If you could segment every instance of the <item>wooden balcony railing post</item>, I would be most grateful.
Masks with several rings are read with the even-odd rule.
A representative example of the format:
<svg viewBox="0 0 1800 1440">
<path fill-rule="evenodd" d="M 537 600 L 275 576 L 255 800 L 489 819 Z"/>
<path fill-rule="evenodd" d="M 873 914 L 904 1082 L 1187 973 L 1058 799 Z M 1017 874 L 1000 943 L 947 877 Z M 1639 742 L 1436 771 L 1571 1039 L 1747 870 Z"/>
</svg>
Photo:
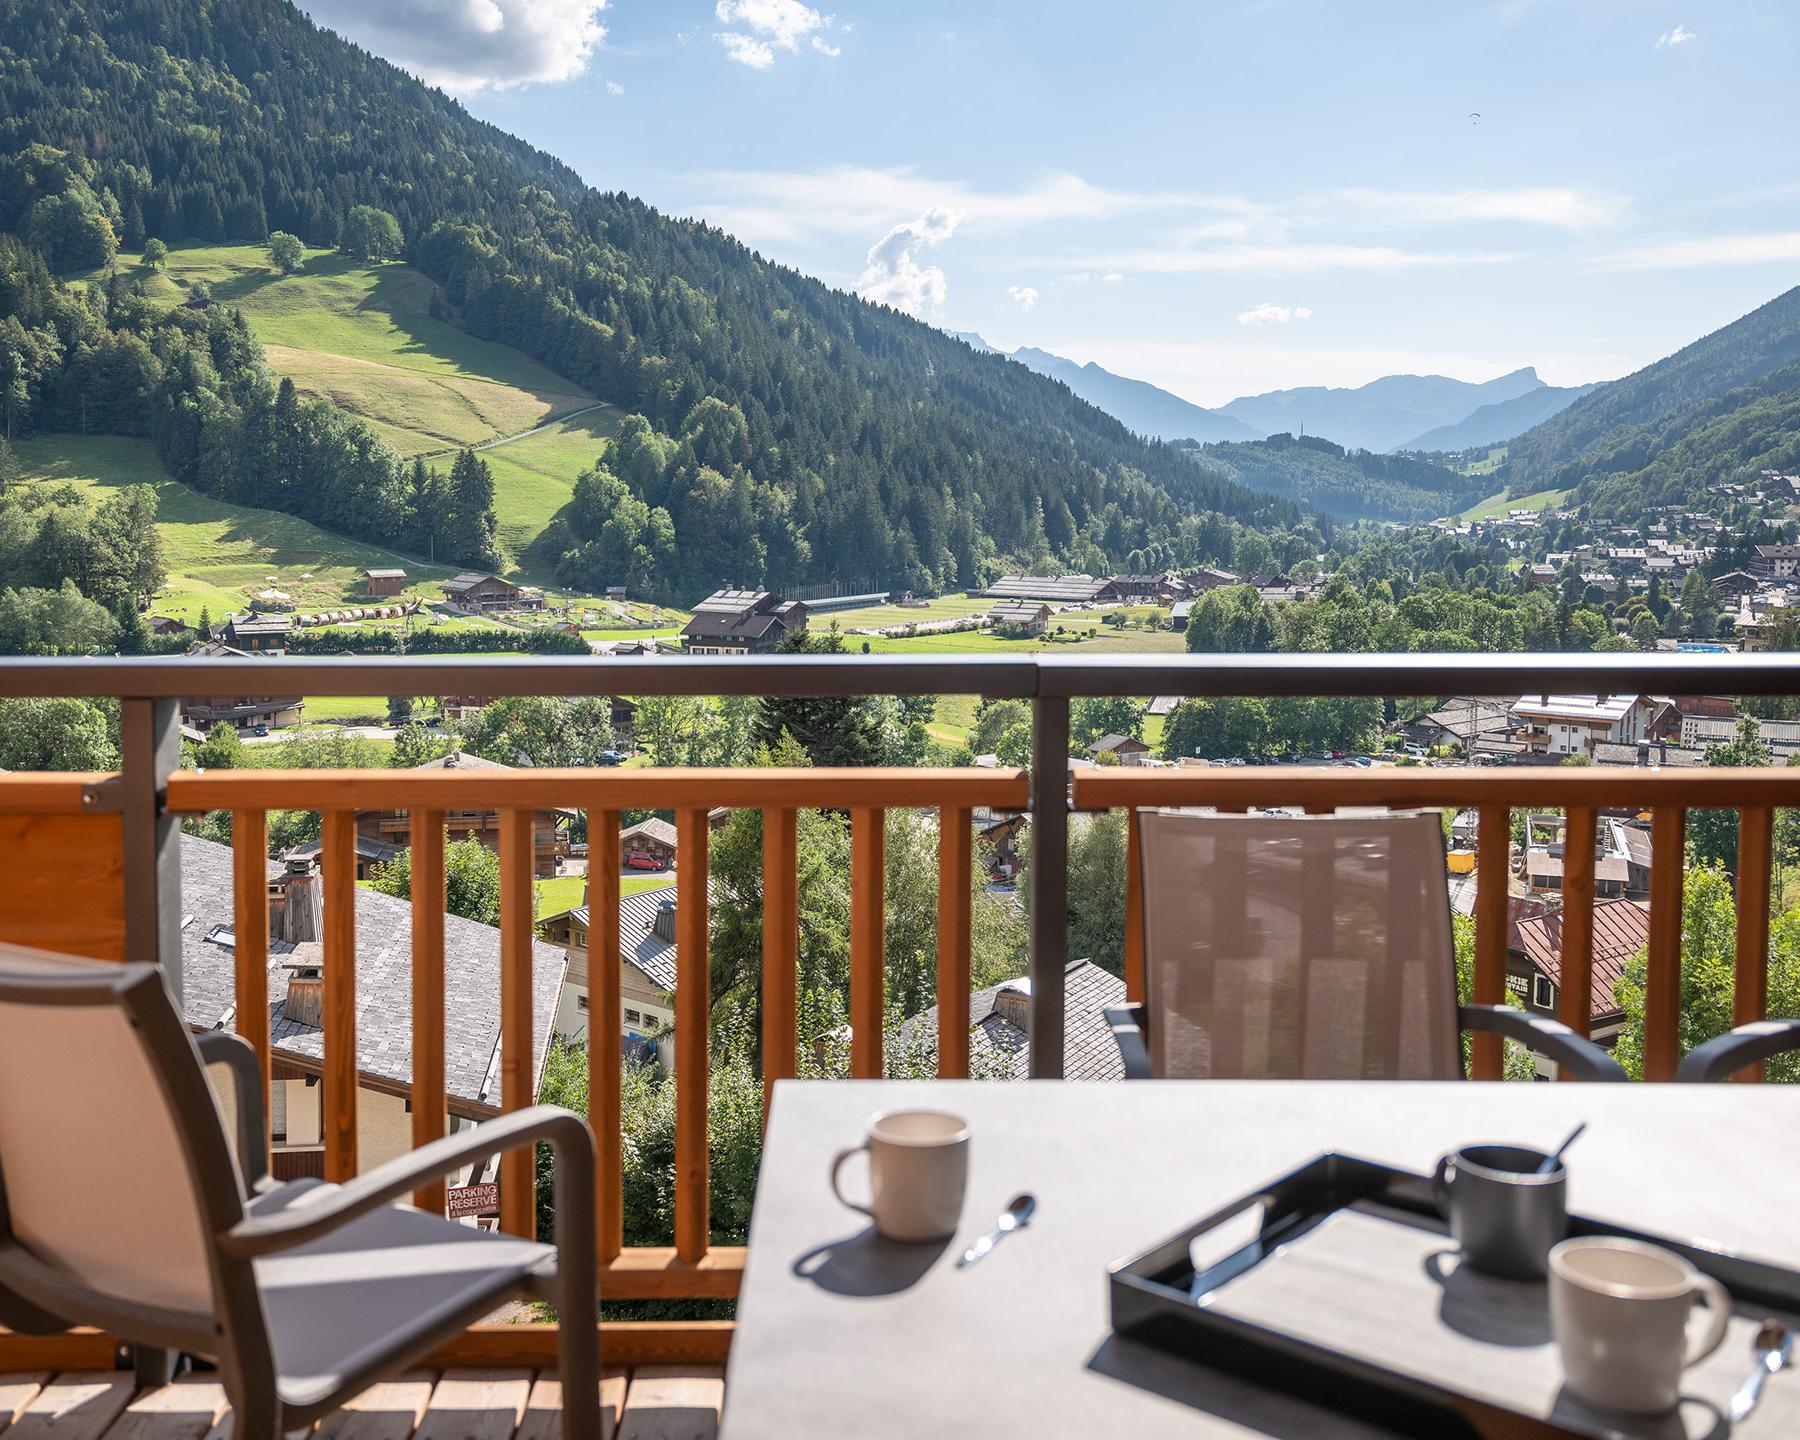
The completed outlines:
<svg viewBox="0 0 1800 1440">
<path fill-rule="evenodd" d="M 1144 947 L 1142 888 L 1142 837 L 1139 813 L 1137 807 L 1126 807 L 1127 826 L 1124 934 L 1124 967 L 1125 995 L 1128 1002 L 1141 1005 L 1146 999 L 1146 959 Z"/>
<path fill-rule="evenodd" d="M 1683 884 L 1685 873 L 1685 810 L 1678 805 L 1655 806 L 1652 813 L 1652 865 L 1645 1001 L 1643 1077 L 1649 1081 L 1673 1080 L 1680 1058 L 1679 1031 L 1682 967 Z"/>
<path fill-rule="evenodd" d="M 885 940 L 885 811 L 871 807 L 857 807 L 852 810 L 851 852 L 852 856 L 850 933 L 851 949 L 850 1019 L 851 1023 L 851 1073 L 854 1078 L 880 1078 L 883 1070 L 883 1047 Z"/>
<path fill-rule="evenodd" d="M 1746 807 L 1740 811 L 1736 887 L 1736 935 L 1733 1016 L 1734 1027 L 1767 1018 L 1769 921 L 1773 860 L 1773 811 L 1766 806 Z M 1754 1082 L 1763 1078 L 1765 1067 L 1760 1064 L 1742 1070 L 1734 1079 Z"/>
<path fill-rule="evenodd" d="M 706 809 L 691 807 L 677 810 L 677 848 L 679 875 L 676 922 L 677 961 L 675 1081 L 676 1085 L 675 1248 L 680 1261 L 697 1262 L 707 1254 L 710 1231 L 709 1140 L 709 1097 L 710 963 L 708 946 L 709 840 Z"/>
<path fill-rule="evenodd" d="M 1509 808 L 1489 804 L 1478 811 L 1476 922 L 1473 999 L 1476 1004 L 1500 1004 L 1504 1001 L 1507 959 L 1511 826 Z M 1503 1050 L 1500 1036 L 1479 1033 L 1472 1037 L 1471 1076 L 1479 1080 L 1499 1080 L 1503 1074 Z"/>
<path fill-rule="evenodd" d="M 500 958 L 501 1046 L 500 1068 L 502 1108 L 510 1113 L 535 1103 L 533 988 L 534 892 L 534 812 L 512 808 L 501 810 L 499 839 L 501 894 Z M 501 1229 L 526 1239 L 535 1237 L 535 1157 L 532 1146 L 508 1151 L 501 1159 Z"/>
<path fill-rule="evenodd" d="M 597 1142 L 597 1255 L 602 1265 L 616 1260 L 623 1248 L 622 1154 L 621 877 L 620 811 L 605 809 L 588 811 L 589 849 L 586 894 L 588 913 L 588 1021 L 589 1119 Z"/>
<path fill-rule="evenodd" d="M 1029 1073 L 1032 1078 L 1061 1078 L 1063 1071 L 1065 1015 L 1065 976 L 1068 944 L 1069 700 L 1063 695 L 1038 695 L 1033 701 L 1031 779 L 1030 926 Z"/>
<path fill-rule="evenodd" d="M 356 1019 L 357 987 L 355 903 L 356 888 L 355 817 L 350 811 L 328 810 L 322 815 L 323 929 L 323 1103 L 324 1166 L 326 1180 L 337 1184 L 355 1177 L 358 1170 L 359 1074 Z"/>
<path fill-rule="evenodd" d="M 267 827 L 266 814 L 259 810 L 232 812 L 234 903 L 235 1030 L 256 1052 L 266 1095 L 272 1076 L 268 966 L 269 945 Z"/>
<path fill-rule="evenodd" d="M 445 818 L 442 809 L 409 811 L 412 956 L 412 1138 L 416 1148 L 443 1136 L 447 1112 L 446 1079 L 445 919 Z M 416 1205 L 435 1214 L 444 1214 L 447 1190 L 441 1178 L 422 1185 L 413 1193 Z"/>
<path fill-rule="evenodd" d="M 1590 1033 L 1595 875 L 1596 812 L 1589 806 L 1568 809 L 1565 832 L 1562 922 L 1560 948 L 1561 974 L 1560 1021 L 1584 1037 Z M 1560 1078 L 1572 1078 L 1565 1070 Z"/>
<path fill-rule="evenodd" d="M 938 814 L 939 854 L 937 948 L 938 1073 L 941 1078 L 965 1078 L 969 1075 L 971 1031 L 970 990 L 972 910 L 972 813 L 963 807 L 941 807 Z"/>
<path fill-rule="evenodd" d="M 775 1080 L 794 1077 L 797 1070 L 797 977 L 798 955 L 797 894 L 797 811 L 777 808 L 763 811 L 763 890 L 762 1059 L 764 1078 L 765 1118 Z"/>
</svg>

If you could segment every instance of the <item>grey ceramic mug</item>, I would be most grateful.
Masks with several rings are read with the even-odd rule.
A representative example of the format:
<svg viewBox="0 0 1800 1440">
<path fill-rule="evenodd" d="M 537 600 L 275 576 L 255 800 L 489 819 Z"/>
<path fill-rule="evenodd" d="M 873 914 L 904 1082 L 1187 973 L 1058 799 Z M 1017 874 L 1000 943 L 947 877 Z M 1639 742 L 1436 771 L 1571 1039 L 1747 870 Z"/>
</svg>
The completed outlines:
<svg viewBox="0 0 1800 1440">
<path fill-rule="evenodd" d="M 1433 1179 L 1433 1192 L 1466 1264 L 1485 1273 L 1510 1279 L 1540 1279 L 1546 1276 L 1549 1250 L 1567 1236 L 1567 1170 L 1560 1160 L 1545 1174 L 1536 1173 L 1548 1155 L 1526 1147 L 1487 1144 L 1465 1147 L 1441 1158 Z"/>
</svg>

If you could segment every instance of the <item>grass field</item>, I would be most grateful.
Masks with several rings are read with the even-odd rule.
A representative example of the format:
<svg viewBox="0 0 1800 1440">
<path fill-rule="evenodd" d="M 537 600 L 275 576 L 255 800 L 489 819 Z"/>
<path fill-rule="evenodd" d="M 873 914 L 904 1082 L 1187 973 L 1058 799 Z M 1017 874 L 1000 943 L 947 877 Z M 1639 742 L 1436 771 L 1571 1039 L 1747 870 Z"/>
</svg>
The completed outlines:
<svg viewBox="0 0 1800 1440">
<path fill-rule="evenodd" d="M 1504 490 L 1461 513 L 1456 519 L 1467 520 L 1502 518 L 1512 509 L 1544 510 L 1557 508 L 1563 505 L 1572 491 L 1566 490 L 1546 490 L 1511 498 Z"/>
<path fill-rule="evenodd" d="M 558 914 L 581 905 L 584 901 L 586 881 L 584 876 L 575 875 L 535 880 L 534 885 L 538 903 L 537 913 L 540 918 Z M 675 884 L 673 877 L 666 875 L 648 875 L 621 878 L 621 895 L 631 895 Z"/>
<path fill-rule="evenodd" d="M 270 367 L 308 395 L 323 398 L 361 419 L 402 455 L 442 455 L 466 445 L 495 445 L 484 454 L 495 473 L 499 532 L 509 555 L 520 559 L 572 492 L 574 479 L 598 459 L 620 416 L 593 396 L 516 349 L 474 337 L 431 313 L 432 281 L 403 262 L 368 264 L 324 250 L 308 250 L 302 271 L 287 277 L 273 271 L 261 246 L 193 246 L 173 250 L 161 274 L 138 269 L 136 257 L 121 254 L 120 263 L 142 278 L 150 297 L 179 304 L 203 281 L 216 301 L 241 309 L 264 347 Z M 534 579 L 546 579 L 553 557 L 532 555 L 524 564 Z"/>
<path fill-rule="evenodd" d="M 304 607 L 340 604 L 358 588 L 360 570 L 374 566 L 403 566 L 417 585 L 452 574 L 450 568 L 424 566 L 413 559 L 328 532 L 293 516 L 213 500 L 170 478 L 147 441 L 120 437 L 57 434 L 20 440 L 15 446 L 25 479 L 68 483 L 98 499 L 107 490 L 141 482 L 156 490 L 158 527 L 164 545 L 168 579 L 154 611 L 194 621 L 203 606 L 217 619 L 246 606 L 249 596 L 269 586 L 270 578 Z"/>
</svg>

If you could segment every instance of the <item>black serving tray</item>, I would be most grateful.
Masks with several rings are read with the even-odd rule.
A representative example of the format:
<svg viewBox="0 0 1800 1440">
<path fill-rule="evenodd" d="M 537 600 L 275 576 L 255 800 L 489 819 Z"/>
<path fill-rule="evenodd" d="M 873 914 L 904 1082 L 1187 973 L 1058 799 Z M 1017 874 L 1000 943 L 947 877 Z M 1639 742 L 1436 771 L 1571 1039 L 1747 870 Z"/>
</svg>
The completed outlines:
<svg viewBox="0 0 1800 1440">
<path fill-rule="evenodd" d="M 1670 1440 L 1703 1435 L 1754 1437 L 1800 1435 L 1800 1392 L 1781 1394 L 1782 1378 L 1771 1381 L 1759 1412 L 1734 1430 L 1721 1417 L 1731 1392 L 1751 1367 L 1750 1335 L 1766 1316 L 1800 1317 L 1800 1274 L 1718 1249 L 1570 1215 L 1569 1235 L 1618 1235 L 1671 1249 L 1723 1284 L 1735 1301 L 1732 1328 L 1717 1354 L 1684 1376 L 1682 1406 L 1673 1416 L 1633 1417 L 1589 1408 L 1560 1388 L 1560 1367 L 1549 1334 L 1547 1286 L 1462 1273 L 1426 1177 L 1347 1155 L 1329 1153 L 1231 1203 L 1148 1251 L 1115 1263 L 1109 1277 L 1113 1331 L 1423 1440 L 1567 1435 L 1585 1440 Z M 1194 1253 L 1211 1235 L 1216 1255 L 1195 1265 Z"/>
</svg>

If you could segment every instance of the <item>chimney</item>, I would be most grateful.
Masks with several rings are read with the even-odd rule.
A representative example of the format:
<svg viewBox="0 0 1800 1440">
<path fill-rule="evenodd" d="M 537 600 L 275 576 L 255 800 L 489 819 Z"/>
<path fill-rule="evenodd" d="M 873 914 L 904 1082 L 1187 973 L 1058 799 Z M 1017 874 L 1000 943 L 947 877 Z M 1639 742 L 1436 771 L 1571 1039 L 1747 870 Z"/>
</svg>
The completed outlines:
<svg viewBox="0 0 1800 1440">
<path fill-rule="evenodd" d="M 652 926 L 653 932 L 666 943 L 673 944 L 676 938 L 676 907 L 673 901 L 666 899 L 659 902 Z"/>
<path fill-rule="evenodd" d="M 996 991 L 993 1001 L 993 1012 L 1006 1022 L 1029 1034 L 1029 1012 L 1030 984 L 1027 978 L 1008 982 Z"/>
<path fill-rule="evenodd" d="M 297 944 L 322 940 L 322 888 L 317 874 L 308 859 L 290 858 L 280 882 L 285 890 L 285 899 L 278 913 L 271 909 L 271 938 Z M 275 929 L 279 920 L 280 930 Z"/>
<path fill-rule="evenodd" d="M 322 952 L 319 943 L 309 941 L 295 946 L 291 953 L 281 958 L 280 962 L 288 973 L 288 983 L 282 1009 L 285 1018 L 299 1024 L 321 1029 L 323 1022 L 323 993 Z"/>
</svg>

